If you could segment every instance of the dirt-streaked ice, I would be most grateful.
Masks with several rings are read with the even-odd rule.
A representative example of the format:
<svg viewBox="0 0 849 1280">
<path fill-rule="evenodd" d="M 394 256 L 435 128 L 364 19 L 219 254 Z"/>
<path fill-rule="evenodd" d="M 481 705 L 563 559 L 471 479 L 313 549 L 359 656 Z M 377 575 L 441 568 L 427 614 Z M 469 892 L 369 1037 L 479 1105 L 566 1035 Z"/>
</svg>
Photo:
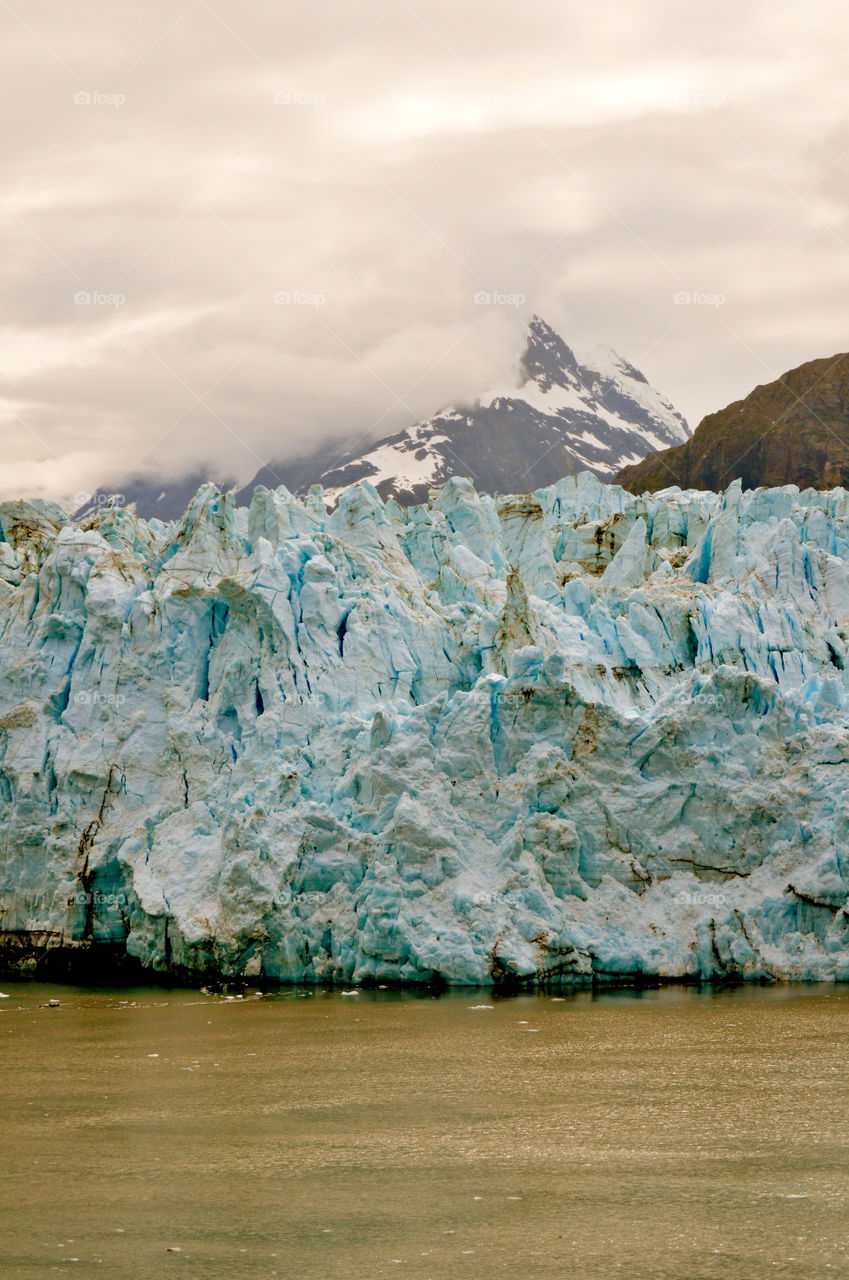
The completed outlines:
<svg viewBox="0 0 849 1280">
<path fill-rule="evenodd" d="M 210 486 L 199 491 L 180 525 L 146 524 L 124 511 L 106 511 L 77 527 L 49 503 L 0 505 L 0 929 L 37 947 L 125 940 L 128 953 L 153 966 L 313 981 L 422 980 L 437 973 L 453 984 L 528 978 L 712 977 L 849 978 L 849 675 L 849 493 L 783 490 L 634 496 L 585 474 L 529 496 L 488 499 L 457 478 L 421 507 L 384 506 L 369 484 L 353 486 L 330 514 L 317 490 L 305 501 L 259 488 L 248 512 Z"/>
</svg>

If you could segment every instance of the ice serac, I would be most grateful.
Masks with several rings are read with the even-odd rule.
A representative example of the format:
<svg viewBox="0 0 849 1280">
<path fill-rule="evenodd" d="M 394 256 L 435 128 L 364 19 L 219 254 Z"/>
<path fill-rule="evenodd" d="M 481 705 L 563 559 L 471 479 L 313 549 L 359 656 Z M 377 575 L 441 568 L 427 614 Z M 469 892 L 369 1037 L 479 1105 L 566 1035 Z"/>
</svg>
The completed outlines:
<svg viewBox="0 0 849 1280">
<path fill-rule="evenodd" d="M 78 525 L 49 503 L 0 505 L 0 926 L 6 955 L 19 961 L 112 948 L 156 969 L 300 981 L 597 982 L 696 978 L 849 979 L 849 674 L 849 493 L 780 489 L 718 493 L 670 491 L 639 498 L 584 473 L 529 495 L 493 498 L 454 478 L 422 506 L 385 504 L 367 483 L 353 486 L 330 513 L 315 490 L 304 504 L 282 490 L 258 489 L 249 511 L 207 485 L 176 524 L 145 523 L 125 511 L 107 510 Z"/>
</svg>

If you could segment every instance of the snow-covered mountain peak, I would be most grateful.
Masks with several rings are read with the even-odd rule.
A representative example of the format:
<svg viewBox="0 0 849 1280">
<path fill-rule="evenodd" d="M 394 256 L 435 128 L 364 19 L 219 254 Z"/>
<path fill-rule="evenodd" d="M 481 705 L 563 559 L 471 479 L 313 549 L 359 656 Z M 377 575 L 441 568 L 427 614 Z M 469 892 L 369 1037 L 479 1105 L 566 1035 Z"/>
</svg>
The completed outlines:
<svg viewBox="0 0 849 1280">
<path fill-rule="evenodd" d="M 480 493 L 526 493 L 587 470 L 604 481 L 651 452 L 684 442 L 691 435 L 684 419 L 629 361 L 607 347 L 584 350 L 570 346 L 544 319 L 535 315 L 529 324 L 517 376 L 482 394 L 470 404 L 456 403 L 399 432 L 351 451 L 342 444 L 324 443 L 312 453 L 294 460 L 273 458 L 238 495 L 239 504 L 249 505 L 254 488 L 261 484 L 273 490 L 282 484 L 294 493 L 305 493 L 313 483 L 321 483 L 331 504 L 350 484 L 367 479 L 385 499 L 392 497 L 403 505 L 426 501 L 430 491 L 457 474 L 472 479 Z M 185 485 L 124 485 L 126 502 L 144 517 L 178 518 L 186 504 Z M 193 477 L 193 490 L 202 478 Z M 156 502 L 149 502 L 155 488 Z"/>
</svg>

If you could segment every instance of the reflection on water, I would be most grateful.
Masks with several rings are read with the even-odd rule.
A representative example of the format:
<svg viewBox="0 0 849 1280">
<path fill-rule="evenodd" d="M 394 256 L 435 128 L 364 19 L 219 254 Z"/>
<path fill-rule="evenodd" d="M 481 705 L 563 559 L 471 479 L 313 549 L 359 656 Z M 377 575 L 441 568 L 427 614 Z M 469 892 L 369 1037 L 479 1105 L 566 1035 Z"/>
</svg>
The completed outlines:
<svg viewBox="0 0 849 1280">
<path fill-rule="evenodd" d="M 356 1280 L 382 1276 L 608 1280 L 758 1280 L 762 1276 L 810 1280 L 847 1273 L 849 1146 L 849 992 L 844 988 L 746 989 L 708 995 L 674 989 L 635 995 L 520 996 L 501 1000 L 477 993 L 428 998 L 382 992 L 356 995 L 294 992 L 244 1000 L 162 989 L 88 990 L 6 981 L 0 1006 L 0 1255 L 4 1280 L 63 1274 L 141 1280 L 167 1277 Z"/>
</svg>

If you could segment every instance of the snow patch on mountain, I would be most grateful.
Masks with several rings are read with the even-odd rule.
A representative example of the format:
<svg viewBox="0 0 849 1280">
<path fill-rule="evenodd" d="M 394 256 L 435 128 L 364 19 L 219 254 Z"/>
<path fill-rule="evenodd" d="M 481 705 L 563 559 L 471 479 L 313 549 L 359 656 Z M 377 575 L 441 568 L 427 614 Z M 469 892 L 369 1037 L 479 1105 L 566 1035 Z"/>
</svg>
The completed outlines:
<svg viewBox="0 0 849 1280">
<path fill-rule="evenodd" d="M 389 483 L 398 494 L 415 494 L 423 485 L 429 488 L 436 483 L 440 460 L 434 449 L 449 442 L 449 436 L 426 435 L 420 427 L 407 429 L 399 441 L 380 445 L 363 456 L 370 469 L 368 479 L 375 488 Z M 325 489 L 325 499 L 334 505 L 344 491 L 344 487 L 331 488 Z"/>
</svg>

